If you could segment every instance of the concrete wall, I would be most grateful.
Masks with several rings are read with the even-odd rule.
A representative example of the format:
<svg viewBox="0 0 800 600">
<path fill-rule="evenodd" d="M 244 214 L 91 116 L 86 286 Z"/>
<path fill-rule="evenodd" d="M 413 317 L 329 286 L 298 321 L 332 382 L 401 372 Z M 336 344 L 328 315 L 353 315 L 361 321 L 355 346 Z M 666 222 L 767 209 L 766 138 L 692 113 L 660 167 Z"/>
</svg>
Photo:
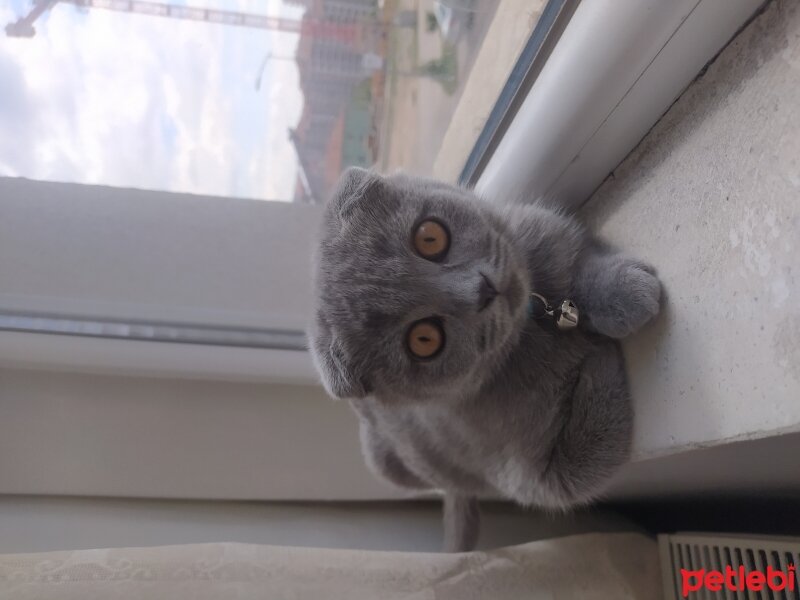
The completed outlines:
<svg viewBox="0 0 800 600">
<path fill-rule="evenodd" d="M 775 0 L 732 42 L 684 94 L 583 208 L 582 217 L 604 237 L 656 266 L 666 288 L 665 310 L 660 319 L 626 346 L 637 412 L 635 449 L 639 459 L 745 439 L 752 439 L 800 429 L 800 322 L 798 264 L 800 245 L 800 4 L 794 0 Z"/>
</svg>

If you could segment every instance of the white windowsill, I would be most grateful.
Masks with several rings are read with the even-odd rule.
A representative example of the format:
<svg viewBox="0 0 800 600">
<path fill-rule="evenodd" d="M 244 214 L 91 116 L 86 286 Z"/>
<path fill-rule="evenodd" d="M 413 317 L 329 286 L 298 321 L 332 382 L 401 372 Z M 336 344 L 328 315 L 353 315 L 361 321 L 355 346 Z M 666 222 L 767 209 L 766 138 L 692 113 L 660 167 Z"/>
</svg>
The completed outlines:
<svg viewBox="0 0 800 600">
<path fill-rule="evenodd" d="M 593 0 L 580 3 L 574 14 L 480 178 L 476 188 L 488 197 L 512 198 L 524 201 L 543 197 L 559 205 L 579 207 L 634 147 L 700 71 L 731 38 L 764 1 L 759 0 Z"/>
</svg>

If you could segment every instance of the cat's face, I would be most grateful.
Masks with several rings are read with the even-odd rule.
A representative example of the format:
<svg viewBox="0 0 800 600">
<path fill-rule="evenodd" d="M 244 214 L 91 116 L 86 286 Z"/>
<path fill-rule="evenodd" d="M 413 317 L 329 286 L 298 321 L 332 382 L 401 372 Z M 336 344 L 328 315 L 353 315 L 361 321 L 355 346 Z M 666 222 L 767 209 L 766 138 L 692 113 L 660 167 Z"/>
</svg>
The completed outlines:
<svg viewBox="0 0 800 600">
<path fill-rule="evenodd" d="M 322 239 L 317 254 L 315 323 L 310 333 L 312 354 L 328 392 L 339 398 L 356 398 L 368 395 L 425 400 L 474 386 L 490 375 L 494 359 L 506 351 L 524 325 L 529 285 L 524 265 L 502 223 L 466 191 L 440 183 L 403 176 L 381 177 L 358 168 L 344 173 L 338 189 L 326 209 Z"/>
</svg>

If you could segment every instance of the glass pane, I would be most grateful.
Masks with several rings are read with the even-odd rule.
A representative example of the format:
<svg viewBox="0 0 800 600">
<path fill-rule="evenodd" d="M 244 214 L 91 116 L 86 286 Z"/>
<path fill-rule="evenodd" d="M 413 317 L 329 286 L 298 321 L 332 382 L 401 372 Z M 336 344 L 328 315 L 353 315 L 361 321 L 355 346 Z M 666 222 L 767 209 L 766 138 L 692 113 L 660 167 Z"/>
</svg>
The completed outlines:
<svg viewBox="0 0 800 600">
<path fill-rule="evenodd" d="M 38 0 L 8 0 L 0 9 L 0 24 L 8 23 L 0 47 L 0 175 L 150 189 L 275 200 L 323 202 L 341 172 L 348 164 L 429 175 L 499 5 L 497 0 Z M 509 58 L 491 67 L 507 74 L 514 62 Z M 526 11 L 527 25 L 532 30 L 536 11 Z"/>
</svg>

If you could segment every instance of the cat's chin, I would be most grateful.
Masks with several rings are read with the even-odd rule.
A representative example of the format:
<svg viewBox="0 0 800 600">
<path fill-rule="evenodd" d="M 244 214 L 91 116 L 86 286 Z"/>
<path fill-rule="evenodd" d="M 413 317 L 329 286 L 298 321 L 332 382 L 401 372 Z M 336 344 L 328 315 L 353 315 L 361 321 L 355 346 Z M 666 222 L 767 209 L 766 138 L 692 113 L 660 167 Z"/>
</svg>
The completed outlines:
<svg viewBox="0 0 800 600">
<path fill-rule="evenodd" d="M 504 356 L 508 354 L 517 344 L 521 333 L 526 327 L 528 320 L 527 304 L 520 302 L 513 308 L 510 304 L 507 308 L 507 312 L 502 320 L 500 325 L 501 329 L 497 337 L 497 341 L 492 349 L 492 353 Z"/>
<path fill-rule="evenodd" d="M 514 343 L 515 335 L 524 329 L 528 319 L 527 304 L 526 300 L 528 294 L 521 285 L 515 295 L 508 298 L 507 307 L 508 312 L 502 323 L 504 330 L 503 335 L 499 336 L 500 341 L 498 345 L 501 347 Z"/>
<path fill-rule="evenodd" d="M 515 345 L 519 337 L 519 333 L 522 329 L 522 327 L 514 327 L 512 326 L 507 329 L 501 337 L 493 353 L 502 356 L 508 354 Z"/>
<path fill-rule="evenodd" d="M 509 278 L 508 282 L 505 286 L 505 290 L 503 294 L 512 315 L 519 316 L 523 311 L 525 300 L 528 294 L 522 274 L 517 273 L 513 273 Z"/>
</svg>

